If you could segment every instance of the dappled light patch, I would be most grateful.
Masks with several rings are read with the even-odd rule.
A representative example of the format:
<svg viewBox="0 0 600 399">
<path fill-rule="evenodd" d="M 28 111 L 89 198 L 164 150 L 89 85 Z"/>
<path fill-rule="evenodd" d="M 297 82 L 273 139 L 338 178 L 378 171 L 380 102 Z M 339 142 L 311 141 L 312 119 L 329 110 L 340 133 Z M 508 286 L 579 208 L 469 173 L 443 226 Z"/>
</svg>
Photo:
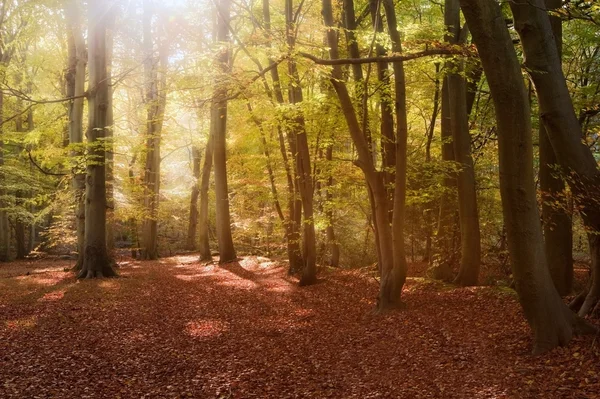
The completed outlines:
<svg viewBox="0 0 600 399">
<path fill-rule="evenodd" d="M 67 290 L 68 289 L 60 289 L 45 294 L 38 300 L 41 301 L 55 301 L 63 299 L 64 296 Z"/>
<path fill-rule="evenodd" d="M 5 328 L 13 330 L 20 330 L 31 329 L 37 325 L 37 316 L 29 316 L 23 318 L 5 321 Z"/>
<path fill-rule="evenodd" d="M 108 280 L 106 279 L 99 282 L 98 285 L 101 288 L 108 291 L 116 291 L 120 289 L 120 283 L 114 279 L 113 279 Z"/>
<path fill-rule="evenodd" d="M 224 333 L 229 330 L 229 324 L 225 322 L 218 320 L 200 320 L 196 321 L 192 321 L 187 323 L 185 327 L 185 332 L 190 336 L 196 338 L 208 338 L 220 336 Z"/>
</svg>

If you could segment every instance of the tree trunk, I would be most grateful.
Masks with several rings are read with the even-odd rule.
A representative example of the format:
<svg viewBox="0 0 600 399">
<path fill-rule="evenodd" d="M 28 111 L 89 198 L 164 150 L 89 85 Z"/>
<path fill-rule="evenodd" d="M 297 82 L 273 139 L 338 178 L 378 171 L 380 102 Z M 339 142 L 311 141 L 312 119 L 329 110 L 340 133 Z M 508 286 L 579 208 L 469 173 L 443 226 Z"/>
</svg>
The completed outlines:
<svg viewBox="0 0 600 399">
<path fill-rule="evenodd" d="M 456 249 L 454 243 L 454 236 L 458 226 L 455 224 L 455 217 L 457 205 L 456 191 L 457 183 L 456 177 L 454 173 L 447 173 L 443 179 L 443 189 L 440 201 L 440 205 L 436 237 L 435 238 L 435 249 L 434 258 L 432 263 L 431 274 L 433 278 L 445 281 L 451 281 L 453 273 L 453 269 L 456 262 Z M 450 107 L 450 96 L 448 82 L 448 77 L 444 77 L 442 84 L 441 130 L 442 152 L 442 161 L 447 163 L 453 162 L 455 158 L 451 126 Z"/>
<path fill-rule="evenodd" d="M 329 247 L 331 256 L 328 264 L 333 267 L 339 267 L 340 249 L 336 240 L 333 222 L 334 224 L 334 216 L 332 202 L 333 198 L 332 189 L 334 182 L 331 172 L 330 171 L 326 182 L 325 191 L 325 198 L 327 202 L 326 208 L 327 226 L 326 231 L 327 243 Z M 326 151 L 326 161 L 331 162 L 333 158 L 333 144 L 328 144 Z"/>
<path fill-rule="evenodd" d="M 572 238 L 572 222 L 569 214 L 564 181 L 560 175 L 555 154 L 549 139 L 542 119 L 540 117 L 539 136 L 539 152 L 540 162 L 539 179 L 542 196 L 542 217 L 544 229 L 545 247 L 550 272 L 556 288 L 561 296 L 568 295 L 571 291 L 573 276 Z M 562 45 L 562 23 L 560 17 L 550 15 L 551 23 L 556 45 L 560 56 Z M 560 7 L 562 3 L 560 0 L 546 0 L 546 4 L 549 9 L 555 9 Z"/>
<path fill-rule="evenodd" d="M 206 146 L 200 186 L 200 205 L 198 218 L 199 232 L 198 230 L 199 241 L 200 261 L 208 261 L 212 260 L 212 256 L 210 248 L 209 237 L 209 198 L 208 194 L 210 182 L 210 178 L 213 160 L 214 136 L 210 131 Z"/>
<path fill-rule="evenodd" d="M 500 168 L 500 182 L 503 212 L 513 273 L 520 302 L 534 335 L 533 353 L 538 354 L 569 342 L 576 331 L 591 328 L 567 308 L 554 288 L 547 266 L 536 196 L 533 172 L 533 157 L 529 105 L 518 59 L 500 7 L 495 0 L 460 0 L 461 6 L 479 52 L 486 75 L 496 110 Z"/>
<path fill-rule="evenodd" d="M 313 197 L 314 193 L 311 174 L 312 170 L 304 117 L 301 110 L 297 109 L 294 116 L 290 121 L 292 125 L 289 133 L 295 138 L 296 146 L 295 158 L 300 197 L 302 204 L 303 218 L 302 222 L 303 232 L 303 259 L 304 263 L 300 280 L 300 286 L 315 284 L 317 278 L 316 259 L 316 237 L 314 223 Z M 288 61 L 288 72 L 291 79 L 288 91 L 289 103 L 295 105 L 303 103 L 303 97 L 298 70 L 295 62 L 291 57 Z M 285 4 L 286 18 L 286 29 L 287 43 L 290 49 L 294 49 L 295 25 L 293 18 L 293 0 L 286 0 Z"/>
<path fill-rule="evenodd" d="M 216 209 L 216 218 L 217 238 L 220 256 L 219 263 L 223 264 L 234 261 L 237 257 L 232 238 L 229 205 L 226 160 L 227 107 L 227 88 L 216 80 L 211 117 L 211 126 L 214 136 L 214 157 L 215 179 Z M 229 34 L 230 12 L 231 0 L 219 0 L 217 7 L 218 18 L 217 27 L 217 41 L 223 46 L 216 58 L 219 69 L 222 75 L 228 74 L 230 69 L 230 43 Z"/>
<path fill-rule="evenodd" d="M 159 44 L 159 56 L 155 56 L 152 32 L 152 19 L 153 13 L 151 0 L 144 0 L 143 31 L 143 43 L 146 57 L 144 61 L 145 103 L 147 109 L 146 132 L 146 157 L 144 173 L 144 206 L 145 212 L 142 230 L 142 259 L 151 260 L 158 259 L 158 216 L 160 185 L 160 148 L 162 128 L 166 103 L 166 76 L 167 60 L 166 47 L 164 43 Z"/>
<path fill-rule="evenodd" d="M 112 266 L 113 261 L 109 257 L 106 246 L 106 176 L 105 151 L 103 141 L 106 135 L 107 125 L 107 109 L 110 103 L 107 76 L 106 34 L 106 17 L 108 10 L 108 4 L 102 0 L 92 0 L 88 2 L 89 12 L 89 74 L 88 121 L 87 135 L 89 146 L 88 155 L 89 159 L 86 176 L 84 258 L 82 268 L 78 276 L 80 278 L 110 277 L 116 275 Z"/>
<path fill-rule="evenodd" d="M 389 208 L 387 191 L 385 187 L 382 172 L 377 171 L 374 164 L 370 146 L 360 125 L 351 99 L 343 79 L 343 72 L 341 66 L 335 65 L 332 71 L 331 82 L 337 94 L 352 139 L 355 145 L 358 158 L 356 162 L 363 172 L 372 196 L 372 203 L 374 211 L 374 222 L 378 237 L 378 255 L 381 274 L 380 290 L 377 307 L 379 311 L 401 306 L 400 296 L 404 280 L 402 275 L 401 264 L 405 259 L 401 257 L 395 261 L 394 254 L 403 252 L 403 245 L 399 245 L 400 236 L 396 236 L 396 242 L 389 221 Z M 324 22 L 327 28 L 327 40 L 331 59 L 338 59 L 339 55 L 336 32 L 334 28 L 333 12 L 330 0 L 322 0 Z M 399 220 L 393 222 L 394 232 L 398 232 L 403 216 L 401 206 L 398 212 L 393 216 Z M 402 152 L 402 139 L 396 149 L 397 155 Z M 398 163 L 405 162 L 405 158 L 398 156 L 396 160 L 398 170 Z M 402 192 L 395 201 L 403 201 L 404 197 Z M 396 194 L 402 187 L 396 180 Z M 399 172 L 395 179 L 402 179 L 403 173 Z M 395 99 L 398 103 L 398 91 Z"/>
<path fill-rule="evenodd" d="M 480 234 L 477 205 L 474 168 L 471 152 L 467 104 L 467 87 L 464 75 L 464 60 L 456 60 L 446 62 L 446 68 L 451 70 L 447 75 L 449 112 L 455 161 L 459 164 L 460 169 L 457 176 L 459 217 L 461 237 L 461 257 L 459 273 L 453 282 L 463 286 L 477 285 L 481 258 Z M 457 44 L 466 39 L 466 26 L 460 27 L 460 8 L 458 0 L 445 0 L 444 16 L 447 33 L 447 41 L 453 44 Z"/>
<path fill-rule="evenodd" d="M 107 77 L 109 88 L 109 104 L 107 112 L 107 126 L 106 133 L 107 137 L 105 141 L 107 150 L 106 155 L 107 164 L 106 165 L 107 197 L 107 248 L 110 253 L 114 248 L 114 215 L 115 211 L 114 190 L 114 122 L 112 99 L 113 95 L 112 76 L 112 66 L 115 18 L 116 18 L 116 7 L 112 7 L 107 17 Z"/>
<path fill-rule="evenodd" d="M 199 184 L 200 175 L 201 149 L 194 145 L 192 148 L 192 163 L 194 182 L 191 192 L 190 205 L 190 210 L 186 243 L 186 249 L 191 250 L 195 250 L 197 246 L 196 237 L 198 222 L 198 201 L 200 189 Z"/>
<path fill-rule="evenodd" d="M 525 65 L 536 88 L 541 116 L 548 137 L 560 166 L 566 176 L 575 200 L 578 205 L 585 227 L 589 234 L 598 236 L 600 229 L 600 209 L 597 202 L 600 197 L 600 171 L 591 150 L 581 141 L 582 133 L 562 70 L 559 53 L 543 0 L 534 0 L 527 2 L 516 0 L 511 6 L 515 21 L 515 27 L 521 39 L 525 56 Z M 588 297 L 579 310 L 580 316 L 594 310 L 598 303 L 598 298 L 592 293 L 600 291 L 599 279 L 592 279 L 592 286 L 589 291 Z M 600 267 L 600 259 L 592 259 L 592 266 Z M 590 248 L 592 258 L 598 256 L 598 252 Z"/>
<path fill-rule="evenodd" d="M 73 159 L 74 169 L 71 185 L 76 202 L 75 211 L 78 257 L 74 270 L 80 270 L 83 264 L 84 253 L 85 209 L 84 197 L 85 187 L 85 175 L 78 165 L 83 154 L 83 124 L 84 102 L 85 80 L 87 57 L 87 51 L 82 31 L 80 0 L 71 0 L 67 7 L 66 12 L 68 27 L 68 66 L 66 79 L 67 87 L 66 92 L 68 97 L 79 97 L 69 101 L 68 110 L 68 117 L 69 123 L 68 127 L 69 141 L 71 148 L 70 155 Z"/>
</svg>

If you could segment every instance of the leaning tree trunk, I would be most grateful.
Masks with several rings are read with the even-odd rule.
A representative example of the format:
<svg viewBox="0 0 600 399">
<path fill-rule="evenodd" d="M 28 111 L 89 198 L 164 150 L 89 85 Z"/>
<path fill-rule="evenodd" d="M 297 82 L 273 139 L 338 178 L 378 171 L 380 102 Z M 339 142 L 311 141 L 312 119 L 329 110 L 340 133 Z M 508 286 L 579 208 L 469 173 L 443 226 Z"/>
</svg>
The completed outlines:
<svg viewBox="0 0 600 399">
<path fill-rule="evenodd" d="M 70 155 L 73 159 L 73 176 L 71 185 L 76 201 L 75 209 L 78 257 L 74 270 L 80 270 L 83 264 L 84 252 L 85 208 L 84 198 L 85 186 L 85 175 L 78 165 L 83 154 L 83 116 L 84 110 L 85 72 L 87 60 L 87 51 L 83 36 L 80 9 L 80 0 L 72 0 L 66 10 L 67 21 L 69 25 L 68 46 L 68 66 L 66 79 L 67 85 L 67 96 L 73 98 L 69 101 L 68 116 L 69 126 L 68 124 L 69 141 L 71 148 Z"/>
<path fill-rule="evenodd" d="M 192 165 L 194 181 L 191 192 L 190 205 L 190 210 L 186 243 L 186 249 L 191 250 L 195 250 L 197 245 L 196 240 L 196 235 L 198 223 L 198 201 L 200 189 L 199 185 L 200 173 L 201 151 L 196 145 L 192 145 Z"/>
<path fill-rule="evenodd" d="M 460 169 L 457 176 L 459 215 L 461 238 L 461 258 L 459 272 L 454 282 L 463 286 L 477 285 L 481 259 L 480 234 L 475 183 L 475 177 L 473 161 L 471 154 L 471 138 L 469 132 L 467 101 L 467 87 L 464 75 L 464 60 L 447 61 L 446 67 L 451 70 L 447 77 L 448 91 L 449 95 L 450 119 L 455 160 L 459 165 Z M 449 41 L 455 45 L 466 39 L 466 26 L 460 27 L 460 8 L 458 0 L 446 0 L 444 12 L 445 24 L 448 31 Z"/>
<path fill-rule="evenodd" d="M 571 291 L 573 276 L 572 238 L 572 221 L 568 209 L 568 202 L 565 190 L 564 180 L 560 175 L 555 154 L 549 139 L 542 119 L 540 117 L 539 136 L 539 155 L 540 161 L 539 180 L 542 197 L 542 215 L 546 254 L 551 275 L 557 290 L 561 296 L 568 295 Z M 562 26 L 561 17 L 550 15 L 551 23 L 559 58 L 562 51 Z M 550 9 L 558 9 L 562 5 L 562 0 L 546 0 L 546 6 Z"/>
<path fill-rule="evenodd" d="M 226 161 L 227 105 L 227 88 L 218 80 L 215 84 L 213 103 L 213 109 L 211 113 L 211 126 L 214 136 L 214 159 L 216 206 L 216 218 L 217 238 L 220 257 L 218 262 L 222 264 L 234 261 L 237 257 L 232 238 L 229 202 Z M 222 75 L 226 75 L 230 69 L 230 42 L 229 35 L 230 13 L 231 0 L 219 0 L 217 7 L 218 20 L 217 25 L 217 41 L 222 46 L 216 59 L 219 71 Z"/>
<path fill-rule="evenodd" d="M 503 212 L 513 273 L 520 302 L 534 335 L 533 353 L 538 354 L 560 345 L 566 345 L 578 330 L 593 329 L 569 310 L 555 290 L 547 265 L 537 203 L 533 172 L 533 155 L 529 104 L 518 59 L 500 7 L 495 0 L 460 0 L 461 6 L 479 52 L 486 75 L 496 110 L 500 168 L 500 183 Z"/>
<path fill-rule="evenodd" d="M 577 118 L 562 69 L 560 58 L 551 26 L 543 0 L 516 0 L 510 4 L 515 21 L 515 27 L 521 39 L 525 57 L 524 63 L 536 89 L 542 120 L 558 162 L 566 176 L 586 229 L 590 238 L 590 246 L 593 266 L 600 267 L 600 259 L 593 259 L 600 254 L 594 249 L 600 247 L 600 208 L 597 203 L 600 196 L 600 169 L 590 149 L 581 140 L 582 134 L 581 127 Z M 579 311 L 582 316 L 595 309 L 600 299 L 600 278 L 592 278 L 588 294 Z M 600 271 L 596 270 L 591 274 L 597 277 Z"/>
<path fill-rule="evenodd" d="M 85 241 L 83 265 L 78 277 L 83 278 L 108 277 L 116 275 L 112 266 L 113 261 L 109 257 L 106 246 L 106 171 L 104 141 L 107 128 L 107 110 L 110 103 L 107 76 L 106 36 L 106 17 L 108 10 L 108 4 L 103 0 L 92 0 L 88 2 L 89 12 L 89 40 L 89 86 L 88 109 L 88 126 L 87 135 L 89 147 L 88 154 L 89 159 L 87 167 L 85 205 Z"/>
<path fill-rule="evenodd" d="M 390 209 L 387 192 L 381 172 L 377 171 L 374 164 L 370 146 L 361 128 L 351 99 L 347 88 L 344 82 L 342 68 L 338 65 L 334 65 L 330 81 L 338 97 L 352 139 L 356 148 L 358 159 L 356 163 L 362 170 L 372 196 L 375 228 L 378 234 L 378 257 L 381 276 L 380 289 L 377 308 L 382 311 L 402 305 L 400 296 L 403 284 L 402 271 L 398 267 L 402 260 L 401 258 L 397 264 L 394 259 L 395 252 L 404 251 L 399 242 L 394 242 L 394 236 L 389 221 L 389 213 Z M 327 40 L 331 59 L 338 59 L 339 55 L 337 39 L 337 34 L 335 30 L 331 0 L 322 0 L 324 22 L 327 28 Z M 393 222 L 395 233 L 401 225 L 397 222 Z M 395 161 L 402 162 L 400 157 Z M 403 216 L 399 211 L 399 219 Z M 402 197 L 396 201 L 402 201 Z"/>
</svg>

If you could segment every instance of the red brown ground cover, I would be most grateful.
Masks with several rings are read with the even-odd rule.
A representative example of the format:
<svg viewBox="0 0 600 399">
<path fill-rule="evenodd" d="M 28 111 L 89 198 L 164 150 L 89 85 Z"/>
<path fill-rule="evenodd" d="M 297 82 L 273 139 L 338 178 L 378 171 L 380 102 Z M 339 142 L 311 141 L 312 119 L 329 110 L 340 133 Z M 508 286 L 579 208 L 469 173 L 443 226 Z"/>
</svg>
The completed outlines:
<svg viewBox="0 0 600 399">
<path fill-rule="evenodd" d="M 323 270 L 320 284 L 300 289 L 293 278 L 286 277 L 284 268 L 264 258 L 249 258 L 223 267 L 199 264 L 194 256 L 179 256 L 155 262 L 123 262 L 117 280 L 76 281 L 71 273 L 62 271 L 69 263 L 46 261 L 0 265 L 0 398 L 494 398 L 600 398 L 600 337 L 577 338 L 570 346 L 539 357 L 531 357 L 529 333 L 513 293 L 495 288 L 455 288 L 417 278 L 409 278 L 404 295 L 408 309 L 383 315 L 372 314 L 378 283 L 365 271 Z"/>
</svg>

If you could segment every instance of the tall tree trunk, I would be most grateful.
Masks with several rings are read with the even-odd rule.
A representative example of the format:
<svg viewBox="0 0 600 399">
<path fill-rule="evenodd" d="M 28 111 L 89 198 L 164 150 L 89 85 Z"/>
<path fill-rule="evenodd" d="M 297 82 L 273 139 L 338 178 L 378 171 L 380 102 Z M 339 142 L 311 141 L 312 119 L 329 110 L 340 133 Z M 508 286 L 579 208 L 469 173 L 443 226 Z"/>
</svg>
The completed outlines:
<svg viewBox="0 0 600 399">
<path fill-rule="evenodd" d="M 195 250 L 197 246 L 196 237 L 198 222 L 198 201 L 200 189 L 199 185 L 201 156 L 201 150 L 196 145 L 192 145 L 192 165 L 194 181 L 191 192 L 190 205 L 190 210 L 186 243 L 186 249 L 191 250 Z"/>
<path fill-rule="evenodd" d="M 540 117 L 539 136 L 539 152 L 540 162 L 539 177 L 540 189 L 542 193 L 542 218 L 543 222 L 546 254 L 551 275 L 556 288 L 561 296 L 568 295 L 571 291 L 573 276 L 572 238 L 572 222 L 569 214 L 564 181 L 557 168 L 558 163 L 548 136 L 542 119 Z M 560 57 L 562 46 L 562 23 L 560 17 L 550 15 L 551 23 L 558 52 Z M 546 0 L 546 6 L 550 9 L 560 8 L 562 0 Z"/>
<path fill-rule="evenodd" d="M 556 291 L 547 267 L 534 183 L 533 168 L 533 157 L 529 105 L 518 59 L 500 7 L 495 0 L 459 0 L 480 55 L 495 106 L 498 132 L 500 171 L 500 183 L 503 212 L 513 273 L 520 302 L 534 335 L 533 352 L 537 354 L 568 343 L 577 329 L 591 328 L 567 308 Z"/>
<path fill-rule="evenodd" d="M 403 62 L 393 62 L 395 99 L 394 106 L 396 118 L 395 171 L 395 191 L 393 197 L 393 216 L 392 223 L 393 245 L 393 268 L 387 277 L 388 281 L 384 280 L 385 275 L 382 275 L 382 285 L 380 289 L 380 297 L 387 297 L 386 301 L 392 305 L 396 304 L 400 297 L 402 289 L 406 279 L 407 267 L 404 243 L 404 226 L 406 202 L 407 154 L 408 128 L 406 98 L 406 82 Z M 393 0 L 382 0 L 387 18 L 389 35 L 392 43 L 392 51 L 396 54 L 402 54 L 400 33 L 397 29 L 397 20 Z"/>
<path fill-rule="evenodd" d="M 457 205 L 456 191 L 457 183 L 456 174 L 448 172 L 443 179 L 443 189 L 440 201 L 440 205 L 436 237 L 435 238 L 435 247 L 434 258 L 432 263 L 431 274 L 433 278 L 445 281 L 451 281 L 453 273 L 453 269 L 456 262 L 456 252 L 454 236 L 458 227 L 455 222 L 455 217 Z M 441 131 L 442 151 L 442 161 L 449 163 L 455 160 L 451 126 L 450 109 L 450 95 L 448 83 L 448 77 L 444 77 L 442 84 Z"/>
<path fill-rule="evenodd" d="M 106 155 L 107 162 L 106 169 L 107 193 L 107 248 L 110 253 L 114 247 L 114 215 L 115 211 L 114 190 L 114 120 L 112 99 L 113 95 L 112 76 L 112 64 L 114 41 L 114 30 L 117 7 L 112 7 L 107 18 L 107 76 L 109 88 L 109 104 L 107 112 L 106 146 L 107 150 Z"/>
<path fill-rule="evenodd" d="M 355 145 L 358 158 L 356 162 L 363 172 L 373 198 L 374 222 L 378 235 L 378 248 L 379 268 L 381 272 L 380 292 L 378 299 L 378 310 L 382 311 L 396 307 L 401 306 L 400 296 L 403 284 L 402 272 L 397 266 L 394 259 L 395 252 L 403 251 L 403 247 L 394 238 L 389 221 L 389 206 L 387 192 L 381 172 L 377 171 L 374 164 L 370 146 L 360 125 L 351 99 L 343 78 L 343 72 L 341 66 L 337 65 L 332 68 L 331 82 L 338 97 L 352 139 Z M 327 41 L 331 59 L 338 59 L 339 55 L 336 30 L 335 30 L 331 0 L 322 0 L 324 22 L 327 29 Z M 394 217 L 401 221 L 403 216 L 401 212 L 395 212 Z M 394 231 L 398 231 L 400 223 L 393 221 Z M 405 162 L 405 158 L 397 156 L 397 162 Z M 402 189 L 396 181 L 396 193 Z M 395 201 L 403 201 L 404 197 L 400 195 Z M 403 151 L 400 144 L 396 151 Z"/>
<path fill-rule="evenodd" d="M 326 231 L 327 243 L 329 247 L 331 256 L 328 264 L 333 267 L 339 267 L 340 251 L 339 245 L 336 240 L 335 232 L 333 224 L 334 224 L 334 215 L 332 203 L 333 199 L 332 188 L 335 181 L 330 171 L 326 182 L 325 191 L 325 198 L 327 202 L 326 209 L 327 224 Z M 327 146 L 326 153 L 326 160 L 331 163 L 333 159 L 333 144 L 331 143 Z"/>
<path fill-rule="evenodd" d="M 79 166 L 83 152 L 83 123 L 85 80 L 87 57 L 87 51 L 83 34 L 81 12 L 81 4 L 79 0 L 72 0 L 67 5 L 66 12 L 68 27 L 68 65 L 66 81 L 67 87 L 66 92 L 68 97 L 74 97 L 68 103 L 68 135 L 71 148 L 70 155 L 74 160 L 73 176 L 71 184 L 75 199 L 75 212 L 78 259 L 73 270 L 80 270 L 83 265 L 85 243 L 84 239 L 85 225 L 85 205 L 84 201 L 85 185 L 85 175 Z"/>
<path fill-rule="evenodd" d="M 102 0 L 90 0 L 88 4 L 89 38 L 89 84 L 88 111 L 88 126 L 87 135 L 89 146 L 88 154 L 89 160 L 87 167 L 85 205 L 85 244 L 83 265 L 78 277 L 83 278 L 108 277 L 116 275 L 112 266 L 113 261 L 109 257 L 106 246 L 106 171 L 104 142 L 107 126 L 107 109 L 110 103 L 107 76 L 106 32 L 106 19 L 109 4 Z"/>
<path fill-rule="evenodd" d="M 200 261 L 207 261 L 212 260 L 212 256 L 210 248 L 209 237 L 209 198 L 208 194 L 209 190 L 211 172 L 213 160 L 214 136 L 210 131 L 206 146 L 200 185 L 200 205 L 198 217 L 199 232 L 198 230 L 199 241 Z"/>
<path fill-rule="evenodd" d="M 214 136 L 214 157 L 215 179 L 216 209 L 216 218 L 217 238 L 220 256 L 219 263 L 223 264 L 234 261 L 237 257 L 232 238 L 228 191 L 226 160 L 227 104 L 227 88 L 221 83 L 215 81 L 215 86 L 213 102 L 213 109 L 211 113 L 211 126 Z M 222 75 L 228 74 L 230 70 L 230 45 L 229 32 L 231 0 L 219 0 L 217 4 L 218 17 L 217 28 L 217 42 L 223 46 L 216 59 L 219 70 Z"/>
<path fill-rule="evenodd" d="M 433 109 L 428 131 L 427 129 L 425 163 L 431 163 L 431 145 L 433 140 L 437 118 L 439 113 L 440 93 L 440 82 L 439 77 L 440 67 L 440 63 L 435 63 L 435 72 L 436 72 L 434 97 L 433 102 Z M 434 205 L 433 200 L 425 204 L 424 214 L 426 227 L 426 246 L 423 261 L 431 265 L 433 259 L 432 254 L 432 238 L 433 232 L 432 209 Z"/>
<path fill-rule="evenodd" d="M 597 203 L 600 196 L 600 169 L 590 149 L 581 141 L 582 133 L 562 70 L 559 53 L 548 15 L 543 0 L 530 0 L 526 2 L 518 0 L 510 4 L 515 21 L 515 27 L 521 39 L 525 56 L 525 65 L 536 89 L 542 121 L 558 162 L 566 176 L 590 239 L 591 258 L 600 255 L 594 249 L 600 247 L 600 208 Z M 581 316 L 595 309 L 600 299 L 600 278 L 592 278 L 589 292 L 579 311 Z M 592 259 L 593 266 L 600 267 L 600 259 Z M 598 276 L 600 271 L 595 271 L 592 276 Z"/>
<path fill-rule="evenodd" d="M 292 125 L 290 133 L 295 139 L 296 145 L 295 157 L 300 197 L 302 203 L 303 217 L 302 223 L 303 231 L 303 259 L 304 263 L 299 285 L 309 285 L 316 282 L 316 237 L 314 223 L 313 197 L 314 193 L 312 182 L 310 153 L 306 131 L 304 116 L 300 109 L 295 109 L 295 114 L 291 121 Z M 303 95 L 296 63 L 293 59 L 288 59 L 288 70 L 291 80 L 288 91 L 289 103 L 295 105 L 303 103 Z M 286 30 L 287 42 L 290 49 L 294 49 L 295 23 L 293 16 L 293 0 L 286 0 Z"/>
<path fill-rule="evenodd" d="M 455 160 L 461 166 L 457 176 L 459 214 L 461 238 L 461 257 L 459 273 L 454 282 L 463 286 L 477 285 L 481 259 L 480 233 L 476 194 L 474 166 L 471 154 L 471 143 L 469 129 L 467 103 L 467 87 L 464 75 L 464 60 L 448 61 L 446 67 L 451 70 L 447 77 L 448 91 L 449 95 L 450 119 Z M 466 26 L 460 27 L 460 8 L 458 0 L 445 0 L 444 17 L 449 42 L 455 44 L 466 41 Z"/>
<path fill-rule="evenodd" d="M 281 154 L 286 172 L 288 191 L 288 215 L 286 223 L 287 248 L 289 263 L 288 274 L 293 274 L 302 270 L 304 263 L 300 244 L 301 238 L 300 231 L 302 212 L 302 204 L 298 190 L 298 183 L 296 167 L 296 162 L 293 166 L 289 159 L 284 134 L 283 127 L 279 124 L 277 127 Z M 281 105 L 285 104 L 278 68 L 274 66 L 270 72 L 273 83 L 273 88 L 272 93 L 277 103 Z M 263 18 L 266 29 L 269 33 L 271 28 L 270 15 L 269 0 L 263 0 Z M 291 133 L 288 132 L 287 136 L 290 151 L 294 157 L 296 152 L 295 140 L 291 137 Z M 270 59 L 268 65 L 273 66 L 274 61 Z"/>
<path fill-rule="evenodd" d="M 160 148 L 162 127 L 166 102 L 166 73 L 167 63 L 166 48 L 164 42 L 158 45 L 159 53 L 158 57 L 155 56 L 154 43 L 152 31 L 152 20 L 153 12 L 151 0 L 144 0 L 143 31 L 143 42 L 145 54 L 144 67 L 145 93 L 145 101 L 147 110 L 146 131 L 146 157 L 144 175 L 144 204 L 145 212 L 142 230 L 142 259 L 151 260 L 158 259 L 158 216 L 160 185 Z"/>
</svg>

